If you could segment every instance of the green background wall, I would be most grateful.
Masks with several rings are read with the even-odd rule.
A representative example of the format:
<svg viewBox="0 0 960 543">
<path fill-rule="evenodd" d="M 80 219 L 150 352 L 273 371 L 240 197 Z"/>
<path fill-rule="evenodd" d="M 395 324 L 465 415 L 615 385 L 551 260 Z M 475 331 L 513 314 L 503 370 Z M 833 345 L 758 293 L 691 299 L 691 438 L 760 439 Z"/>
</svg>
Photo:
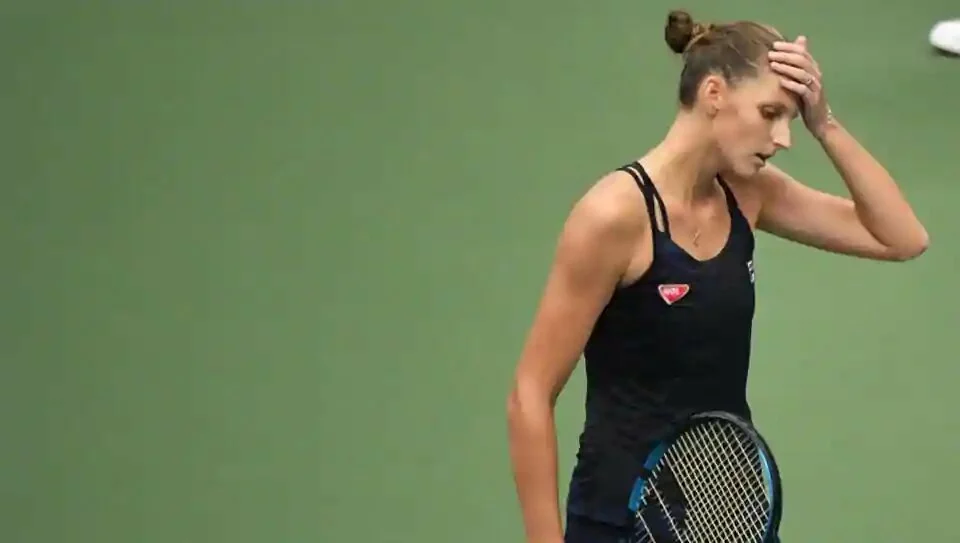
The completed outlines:
<svg viewBox="0 0 960 543">
<path fill-rule="evenodd" d="M 678 64 L 661 39 L 666 2 L 537 0 L 458 3 L 427 0 L 25 2 L 0 4 L 2 155 L 0 325 L 0 540 L 11 543 L 521 542 L 505 442 L 504 397 L 567 208 L 595 178 L 654 144 L 671 119 Z M 888 4 L 860 0 L 781 3 L 741 0 L 719 4 L 698 0 L 684 6 L 709 19 L 761 18 L 790 34 L 807 33 L 822 65 L 835 112 L 894 172 L 932 234 L 932 250 L 909 265 L 885 265 L 819 253 L 762 236 L 759 241 L 755 368 L 750 391 L 759 424 L 777 450 L 786 477 L 786 542 L 960 542 L 960 529 L 950 523 L 959 476 L 955 347 L 960 303 L 955 277 L 960 261 L 957 175 L 960 61 L 931 55 L 925 37 L 936 19 L 960 15 L 948 0 Z M 844 188 L 806 134 L 779 163 L 810 184 L 836 192 Z M 577 373 L 558 409 L 565 486 L 582 415 L 582 372 Z"/>
</svg>

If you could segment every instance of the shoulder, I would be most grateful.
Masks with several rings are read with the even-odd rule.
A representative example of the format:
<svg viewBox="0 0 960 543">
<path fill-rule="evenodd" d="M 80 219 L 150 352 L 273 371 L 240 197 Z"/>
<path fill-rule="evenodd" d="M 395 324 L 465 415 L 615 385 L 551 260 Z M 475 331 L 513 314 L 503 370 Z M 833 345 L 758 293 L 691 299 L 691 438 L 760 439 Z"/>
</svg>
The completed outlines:
<svg viewBox="0 0 960 543">
<path fill-rule="evenodd" d="M 649 221 L 642 192 L 629 174 L 621 171 L 607 173 L 594 183 L 574 204 L 565 222 L 558 243 L 555 266 L 570 277 L 582 282 L 602 280 L 602 284 L 613 283 L 625 274 L 644 239 L 648 238 Z"/>
<path fill-rule="evenodd" d="M 634 238 L 644 232 L 650 226 L 643 195 L 635 181 L 628 173 L 621 171 L 613 171 L 599 178 L 574 204 L 566 220 L 565 232 L 610 241 Z"/>
</svg>

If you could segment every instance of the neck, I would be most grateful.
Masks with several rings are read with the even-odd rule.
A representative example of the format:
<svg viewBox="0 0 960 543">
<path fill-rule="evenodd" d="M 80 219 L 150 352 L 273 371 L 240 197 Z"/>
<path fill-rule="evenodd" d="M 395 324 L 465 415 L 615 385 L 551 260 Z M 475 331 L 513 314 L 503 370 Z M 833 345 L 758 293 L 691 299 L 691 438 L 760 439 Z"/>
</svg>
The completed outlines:
<svg viewBox="0 0 960 543">
<path fill-rule="evenodd" d="M 707 135 L 709 130 L 705 122 L 694 113 L 682 112 L 677 116 L 664 139 L 648 153 L 644 160 L 662 179 L 670 179 L 659 190 L 679 199 L 685 203 L 692 203 L 714 194 L 716 178 L 719 170 L 718 155 L 715 146 Z"/>
</svg>

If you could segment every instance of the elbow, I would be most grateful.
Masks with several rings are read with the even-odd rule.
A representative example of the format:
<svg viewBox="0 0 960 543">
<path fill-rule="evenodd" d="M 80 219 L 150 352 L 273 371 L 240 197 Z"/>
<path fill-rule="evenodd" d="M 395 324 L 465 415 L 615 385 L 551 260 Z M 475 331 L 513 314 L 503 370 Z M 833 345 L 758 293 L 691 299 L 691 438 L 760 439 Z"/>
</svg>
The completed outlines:
<svg viewBox="0 0 960 543">
<path fill-rule="evenodd" d="M 526 425 L 532 419 L 539 419 L 553 410 L 555 397 L 547 391 L 538 386 L 518 380 L 507 395 L 505 408 L 507 420 L 510 428 L 515 429 Z"/>
<path fill-rule="evenodd" d="M 525 395 L 520 387 L 515 385 L 511 390 L 506 399 L 506 417 L 511 427 L 515 426 L 523 416 L 525 411 L 527 411 L 530 404 L 529 395 Z"/>
<path fill-rule="evenodd" d="M 514 386 L 511 390 L 506 399 L 506 414 L 508 421 L 512 425 L 518 415 L 521 411 L 521 402 L 517 387 Z"/>
<path fill-rule="evenodd" d="M 893 259 L 900 262 L 905 262 L 913 260 L 924 254 L 927 250 L 930 242 L 929 235 L 926 230 L 920 227 L 920 231 L 914 240 L 909 243 L 904 245 L 893 252 Z"/>
<path fill-rule="evenodd" d="M 516 447 L 520 441 L 528 424 L 524 421 L 528 418 L 525 407 L 526 403 L 523 399 L 517 387 L 514 387 L 508 395 L 506 401 L 506 413 L 508 438 L 511 448 Z"/>
</svg>

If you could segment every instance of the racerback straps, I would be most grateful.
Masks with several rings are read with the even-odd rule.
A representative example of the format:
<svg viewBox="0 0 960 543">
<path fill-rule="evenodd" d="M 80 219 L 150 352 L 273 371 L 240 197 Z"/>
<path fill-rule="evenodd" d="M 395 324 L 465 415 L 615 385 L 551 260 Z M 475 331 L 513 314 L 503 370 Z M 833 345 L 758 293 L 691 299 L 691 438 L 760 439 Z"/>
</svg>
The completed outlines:
<svg viewBox="0 0 960 543">
<path fill-rule="evenodd" d="M 647 211 L 652 225 L 669 236 L 670 235 L 669 222 L 664 203 L 653 184 L 648 174 L 639 162 L 636 162 L 619 169 L 632 176 L 644 196 L 647 206 Z M 661 220 L 657 220 L 656 208 L 659 208 Z"/>
</svg>

